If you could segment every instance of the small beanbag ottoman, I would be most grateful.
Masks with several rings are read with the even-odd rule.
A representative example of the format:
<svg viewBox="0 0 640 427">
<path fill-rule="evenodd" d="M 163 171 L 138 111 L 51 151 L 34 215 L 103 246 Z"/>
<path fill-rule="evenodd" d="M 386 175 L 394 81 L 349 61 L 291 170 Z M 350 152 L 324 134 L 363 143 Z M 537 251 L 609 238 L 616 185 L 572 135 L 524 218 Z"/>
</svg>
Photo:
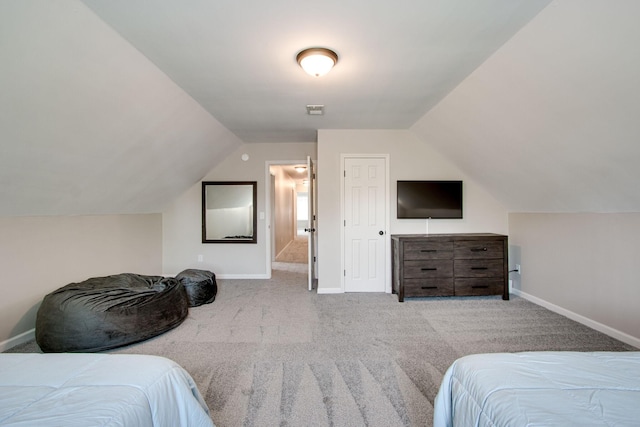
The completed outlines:
<svg viewBox="0 0 640 427">
<path fill-rule="evenodd" d="M 210 303 L 214 301 L 217 293 L 217 285 L 214 273 L 210 271 L 194 269 L 187 269 L 178 274 L 175 278 L 183 285 L 186 290 L 190 307 L 196 307 L 201 305 Z"/>
<path fill-rule="evenodd" d="M 92 278 L 82 282 L 69 284 L 45 296 L 37 313 L 36 324 L 36 341 L 43 352 L 95 352 L 135 343 L 161 334 L 179 325 L 188 315 L 188 301 L 185 289 L 177 279 L 125 273 L 111 276 Z"/>
</svg>

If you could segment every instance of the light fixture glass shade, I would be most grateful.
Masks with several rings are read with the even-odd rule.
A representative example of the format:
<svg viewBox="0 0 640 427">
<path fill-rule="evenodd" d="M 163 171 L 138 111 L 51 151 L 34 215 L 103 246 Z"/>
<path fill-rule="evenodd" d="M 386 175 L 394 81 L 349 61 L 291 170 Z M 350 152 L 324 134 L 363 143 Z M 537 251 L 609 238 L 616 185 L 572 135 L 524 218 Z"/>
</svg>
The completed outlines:
<svg viewBox="0 0 640 427">
<path fill-rule="evenodd" d="M 337 62 L 338 58 L 337 54 L 331 50 L 324 48 L 311 48 L 301 51 L 297 56 L 297 61 L 304 71 L 313 76 L 318 77 L 328 73 Z"/>
<path fill-rule="evenodd" d="M 305 172 L 306 170 L 306 166 L 295 166 L 294 169 L 299 173 Z"/>
</svg>

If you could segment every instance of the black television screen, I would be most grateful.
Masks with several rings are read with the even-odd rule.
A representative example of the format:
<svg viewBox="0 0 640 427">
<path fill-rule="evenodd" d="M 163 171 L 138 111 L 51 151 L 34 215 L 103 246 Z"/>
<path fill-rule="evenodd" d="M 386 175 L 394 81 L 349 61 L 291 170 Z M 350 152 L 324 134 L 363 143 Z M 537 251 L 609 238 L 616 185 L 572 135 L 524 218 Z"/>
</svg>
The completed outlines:
<svg viewBox="0 0 640 427">
<path fill-rule="evenodd" d="M 405 218 L 422 219 L 426 218 L 437 219 L 460 219 L 463 217 L 462 188 L 462 181 L 397 181 L 397 218 Z"/>
</svg>

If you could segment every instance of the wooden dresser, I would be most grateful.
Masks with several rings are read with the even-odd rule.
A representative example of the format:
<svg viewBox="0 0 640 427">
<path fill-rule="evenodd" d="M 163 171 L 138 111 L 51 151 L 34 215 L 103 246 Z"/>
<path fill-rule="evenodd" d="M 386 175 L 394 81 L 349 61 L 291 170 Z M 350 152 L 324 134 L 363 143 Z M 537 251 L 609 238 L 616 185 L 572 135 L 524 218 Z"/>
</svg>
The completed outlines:
<svg viewBox="0 0 640 427">
<path fill-rule="evenodd" d="M 405 297 L 496 295 L 501 295 L 504 300 L 509 300 L 508 283 L 508 237 L 504 235 L 485 233 L 466 234 L 392 235 L 392 292 L 398 294 L 399 301 L 403 302 Z"/>
</svg>

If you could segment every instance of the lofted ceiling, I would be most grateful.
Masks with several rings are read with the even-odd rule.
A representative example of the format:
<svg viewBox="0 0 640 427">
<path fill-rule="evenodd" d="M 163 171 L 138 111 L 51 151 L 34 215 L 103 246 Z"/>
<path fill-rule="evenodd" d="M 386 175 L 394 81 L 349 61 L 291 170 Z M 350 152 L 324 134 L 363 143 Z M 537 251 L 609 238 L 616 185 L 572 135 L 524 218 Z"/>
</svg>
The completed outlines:
<svg viewBox="0 0 640 427">
<path fill-rule="evenodd" d="M 153 0 L 143 1 L 117 0 L 83 0 L 94 12 L 165 73 L 228 129 L 245 142 L 316 142 L 316 129 L 407 129 L 438 102 L 548 4 L 549 0 L 371 0 L 363 1 L 325 0 L 321 2 L 204 0 Z M 313 46 L 327 47 L 336 51 L 340 58 L 336 67 L 326 76 L 315 78 L 304 73 L 295 61 L 298 51 Z M 325 105 L 325 116 L 307 116 L 305 107 L 309 104 Z"/>
<path fill-rule="evenodd" d="M 370 128 L 407 129 L 548 4 L 548 0 L 389 0 L 302 2 L 289 1 L 175 0 L 7 0 L 0 2 L 0 141 L 0 216 L 160 212 L 240 144 L 251 142 L 315 142 L 318 128 Z M 318 45 L 334 49 L 341 57 L 335 69 L 321 79 L 307 76 L 294 60 L 301 49 Z M 306 104 L 325 104 L 325 116 L 306 116 Z"/>
<path fill-rule="evenodd" d="M 640 14 L 640 2 L 633 0 L 555 0 L 439 103 L 410 128 L 421 139 L 428 142 L 488 189 L 512 212 L 640 212 L 640 119 L 640 50 L 636 47 L 640 34 L 637 18 Z"/>
<path fill-rule="evenodd" d="M 639 212 L 640 141 L 640 53 L 635 45 L 640 36 L 640 27 L 635 24 L 640 8 L 638 0 L 378 0 L 306 2 L 238 0 L 2 0 L 0 8 L 0 216 L 135 213 L 160 212 L 236 148 L 245 143 L 280 142 L 316 142 L 317 129 L 410 129 L 418 138 L 434 147 L 499 199 L 510 212 Z M 305 75 L 294 60 L 299 51 L 312 45 L 333 48 L 340 58 L 336 67 L 322 78 Z M 307 116 L 307 104 L 325 104 L 324 116 Z"/>
<path fill-rule="evenodd" d="M 239 139 L 144 56 L 78 0 L 2 0 L 0 6 L 0 216 L 98 214 L 157 213 L 199 180 L 216 164 L 243 142 Z"/>
</svg>

